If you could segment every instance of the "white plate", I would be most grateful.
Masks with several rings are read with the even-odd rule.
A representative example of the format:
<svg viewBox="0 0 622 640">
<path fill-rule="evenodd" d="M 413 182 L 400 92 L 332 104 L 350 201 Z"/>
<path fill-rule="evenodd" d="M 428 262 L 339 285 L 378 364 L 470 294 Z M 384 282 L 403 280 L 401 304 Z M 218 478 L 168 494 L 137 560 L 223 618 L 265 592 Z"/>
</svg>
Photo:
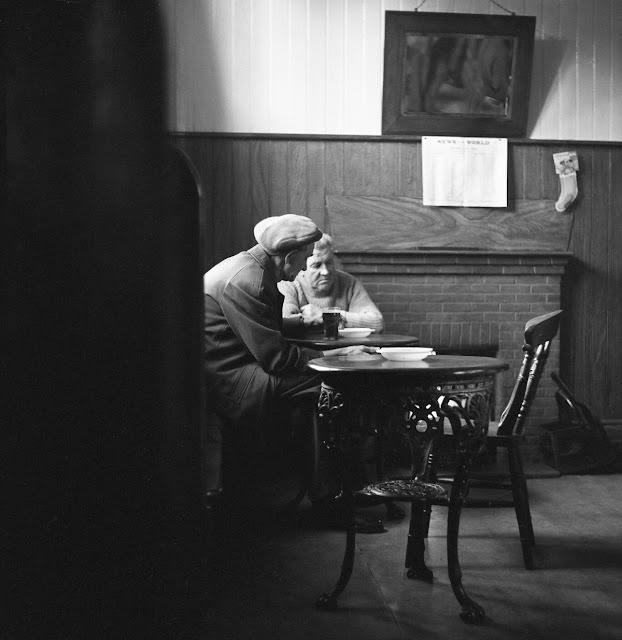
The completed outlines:
<svg viewBox="0 0 622 640">
<path fill-rule="evenodd" d="M 377 350 L 385 359 L 397 361 L 411 361 L 422 360 L 431 355 L 435 355 L 435 351 L 431 348 L 423 347 L 384 347 Z"/>
<path fill-rule="evenodd" d="M 369 336 L 373 331 L 373 329 L 367 328 L 345 328 L 343 329 L 339 329 L 339 336 L 345 338 L 360 338 Z"/>
</svg>

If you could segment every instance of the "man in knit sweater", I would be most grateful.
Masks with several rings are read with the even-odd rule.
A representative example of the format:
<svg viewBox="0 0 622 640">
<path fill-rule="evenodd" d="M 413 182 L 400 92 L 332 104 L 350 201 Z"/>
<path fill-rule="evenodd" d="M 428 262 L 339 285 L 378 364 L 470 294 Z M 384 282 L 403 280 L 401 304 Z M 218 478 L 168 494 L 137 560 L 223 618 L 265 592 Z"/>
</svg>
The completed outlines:
<svg viewBox="0 0 622 640">
<path fill-rule="evenodd" d="M 384 327 L 383 316 L 371 299 L 359 280 L 347 273 L 336 268 L 333 239 L 326 233 L 314 245 L 313 253 L 307 260 L 306 271 L 301 271 L 293 282 L 280 282 L 279 288 L 285 299 L 283 305 L 283 318 L 289 320 L 298 317 L 307 329 L 321 328 L 323 310 L 329 307 L 337 307 L 341 309 L 343 327 L 366 327 L 381 333 Z"/>
</svg>

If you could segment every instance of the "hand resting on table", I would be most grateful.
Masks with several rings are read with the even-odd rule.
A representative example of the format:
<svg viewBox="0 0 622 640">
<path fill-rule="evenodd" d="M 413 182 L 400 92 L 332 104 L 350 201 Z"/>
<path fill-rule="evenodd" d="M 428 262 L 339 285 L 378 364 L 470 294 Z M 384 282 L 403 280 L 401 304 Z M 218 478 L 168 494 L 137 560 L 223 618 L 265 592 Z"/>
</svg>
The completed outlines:
<svg viewBox="0 0 622 640">
<path fill-rule="evenodd" d="M 322 351 L 323 357 L 344 356 L 370 354 L 377 354 L 377 349 L 376 347 L 361 345 L 354 345 Z"/>
<path fill-rule="evenodd" d="M 323 321 L 322 310 L 320 307 L 313 304 L 306 304 L 300 309 L 303 320 L 305 326 L 315 326 L 322 325 Z"/>
</svg>

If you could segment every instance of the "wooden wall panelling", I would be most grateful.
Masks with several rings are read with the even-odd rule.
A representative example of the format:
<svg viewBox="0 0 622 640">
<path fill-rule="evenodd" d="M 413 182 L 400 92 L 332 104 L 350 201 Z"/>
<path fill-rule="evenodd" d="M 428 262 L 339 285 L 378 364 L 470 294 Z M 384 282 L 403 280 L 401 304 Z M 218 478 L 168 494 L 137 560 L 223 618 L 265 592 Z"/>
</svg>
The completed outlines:
<svg viewBox="0 0 622 640">
<path fill-rule="evenodd" d="M 345 142 L 336 140 L 329 140 L 325 142 L 325 155 L 324 159 L 325 165 L 325 194 L 342 194 L 344 190 L 344 153 Z M 331 231 L 325 206 L 323 221 L 323 227 L 329 234 Z"/>
<path fill-rule="evenodd" d="M 382 194 L 388 196 L 396 196 L 400 195 L 399 190 L 399 156 L 395 144 L 385 143 L 380 143 L 380 162 L 379 185 L 378 194 Z"/>
<path fill-rule="evenodd" d="M 269 161 L 270 165 L 269 180 L 269 198 L 271 215 L 282 215 L 288 212 L 288 167 L 287 158 L 288 142 L 284 140 L 276 140 L 271 142 L 270 149 L 271 149 Z"/>
<path fill-rule="evenodd" d="M 324 224 L 325 198 L 325 145 L 323 141 L 307 141 L 307 205 L 306 212 L 321 228 Z"/>
<path fill-rule="evenodd" d="M 584 389 L 590 398 L 596 411 L 603 410 L 593 393 L 594 377 L 598 377 L 591 364 L 592 333 L 598 322 L 597 314 L 590 301 L 598 286 L 597 275 L 593 269 L 589 253 L 591 245 L 590 236 L 592 229 L 599 222 L 593 219 L 594 213 L 600 211 L 599 207 L 594 208 L 591 200 L 594 195 L 592 187 L 592 152 L 588 149 L 581 149 L 579 163 L 581 174 L 581 189 L 580 198 L 572 209 L 573 223 L 570 249 L 574 257 L 573 262 L 574 267 L 567 272 L 567 308 L 569 313 L 565 325 L 573 339 L 569 344 L 572 366 L 568 372 L 569 384 L 576 390 Z"/>
<path fill-rule="evenodd" d="M 222 140 L 213 146 L 213 169 L 211 173 L 213 195 L 209 212 L 213 234 L 210 244 L 211 248 L 211 255 L 206 256 L 207 267 L 234 253 L 234 224 L 232 191 L 233 187 L 233 146 L 231 140 Z"/>
<path fill-rule="evenodd" d="M 399 155 L 400 181 L 400 195 L 416 198 L 422 198 L 421 181 L 421 142 L 405 142 L 399 143 L 397 148 Z"/>
<path fill-rule="evenodd" d="M 379 170 L 379 159 L 376 153 L 375 145 L 371 143 L 366 143 L 356 142 L 346 147 L 346 151 L 344 159 L 344 189 L 345 193 L 352 194 L 357 193 L 370 194 L 370 190 L 374 190 L 374 183 L 377 183 L 377 177 Z"/>
<path fill-rule="evenodd" d="M 249 171 L 251 202 L 250 212 L 250 228 L 252 229 L 256 223 L 262 219 L 271 215 L 269 189 L 271 169 L 271 142 L 263 139 L 250 140 L 250 164 Z"/>
<path fill-rule="evenodd" d="M 517 200 L 506 210 L 491 208 L 439 207 L 424 206 L 420 199 L 370 196 L 349 196 L 327 195 L 327 203 L 332 231 L 340 251 L 395 252 L 415 251 L 422 248 L 459 250 L 468 248 L 485 251 L 517 251 L 562 252 L 566 250 L 570 219 L 566 217 L 560 218 L 551 200 Z"/>
<path fill-rule="evenodd" d="M 381 188 L 381 158 L 382 144 L 377 142 L 365 143 L 362 147 L 362 156 L 365 160 L 367 179 L 365 182 L 362 193 L 369 195 L 375 195 L 381 193 L 385 193 Z"/>
<path fill-rule="evenodd" d="M 252 206 L 250 161 L 251 163 L 250 142 L 247 138 L 233 142 L 231 186 L 232 190 L 232 210 L 226 214 L 232 217 L 231 223 L 233 230 L 233 254 L 247 248 L 252 240 L 253 219 Z"/>
<path fill-rule="evenodd" d="M 508 198 L 513 199 L 523 197 L 525 180 L 526 151 L 525 147 L 510 147 L 508 155 Z"/>
<path fill-rule="evenodd" d="M 515 176 L 516 172 L 515 165 L 517 160 L 516 155 L 511 148 L 508 149 L 507 166 L 507 198 L 509 203 L 517 198 L 516 191 L 516 180 Z"/>
<path fill-rule="evenodd" d="M 325 164 L 326 168 L 325 172 L 326 178 L 325 189 L 327 194 L 344 194 L 344 166 L 345 142 L 341 141 L 331 140 L 325 142 Z"/>
<path fill-rule="evenodd" d="M 521 187 L 524 191 L 519 194 L 517 193 L 516 197 L 521 198 L 538 200 L 545 199 L 543 184 L 543 173 L 549 169 L 544 167 L 544 155 L 546 155 L 546 151 L 531 147 L 518 147 L 517 153 L 524 151 L 524 156 L 525 161 L 522 168 L 523 174 L 522 176 Z M 552 158 L 551 160 L 551 170 L 552 168 Z"/>
<path fill-rule="evenodd" d="M 619 169 L 622 165 L 622 149 L 611 149 L 610 154 L 610 165 L 611 187 L 610 206 L 607 226 L 608 230 L 607 237 L 609 247 L 607 271 L 609 280 L 608 286 L 609 296 L 607 303 L 608 333 L 609 349 L 608 377 L 603 381 L 609 400 L 609 409 L 608 416 L 622 416 L 622 255 L 622 186 L 619 176 Z"/>
<path fill-rule="evenodd" d="M 590 383 L 592 384 L 591 397 L 595 399 L 598 406 L 608 413 L 605 373 L 609 359 L 608 346 L 608 317 L 607 310 L 610 294 L 608 272 L 608 254 L 610 249 L 607 236 L 610 211 L 611 183 L 610 156 L 608 152 L 592 154 L 591 167 L 588 168 L 591 179 L 591 193 L 590 200 L 592 204 L 590 215 L 592 222 L 587 239 L 585 257 L 589 256 L 590 267 L 590 290 L 588 294 L 591 310 L 587 315 L 591 315 L 589 352 L 591 367 Z M 593 310 L 602 310 L 595 314 Z"/>
<path fill-rule="evenodd" d="M 293 140 L 288 142 L 288 182 L 289 204 L 289 213 L 304 214 L 307 212 L 307 164 L 306 141 L 302 140 Z"/>
</svg>

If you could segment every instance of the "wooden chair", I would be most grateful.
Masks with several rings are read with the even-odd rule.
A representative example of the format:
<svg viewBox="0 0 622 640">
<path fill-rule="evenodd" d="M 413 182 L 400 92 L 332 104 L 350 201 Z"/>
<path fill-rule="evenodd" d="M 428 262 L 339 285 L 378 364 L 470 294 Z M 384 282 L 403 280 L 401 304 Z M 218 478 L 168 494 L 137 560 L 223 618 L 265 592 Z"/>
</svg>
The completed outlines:
<svg viewBox="0 0 622 640">
<path fill-rule="evenodd" d="M 558 332 L 561 310 L 530 319 L 525 326 L 523 351 L 524 355 L 510 398 L 498 422 L 490 421 L 486 444 L 489 450 L 506 450 L 508 470 L 497 469 L 493 471 L 471 471 L 469 482 L 470 492 L 463 507 L 511 507 L 515 509 L 525 568 L 533 569 L 532 549 L 535 543 L 526 479 L 521 455 L 520 446 L 524 439 L 524 427 L 548 357 L 552 341 Z M 439 481 L 451 482 L 451 478 L 440 476 Z M 477 494 L 480 488 L 488 491 Z"/>
</svg>

